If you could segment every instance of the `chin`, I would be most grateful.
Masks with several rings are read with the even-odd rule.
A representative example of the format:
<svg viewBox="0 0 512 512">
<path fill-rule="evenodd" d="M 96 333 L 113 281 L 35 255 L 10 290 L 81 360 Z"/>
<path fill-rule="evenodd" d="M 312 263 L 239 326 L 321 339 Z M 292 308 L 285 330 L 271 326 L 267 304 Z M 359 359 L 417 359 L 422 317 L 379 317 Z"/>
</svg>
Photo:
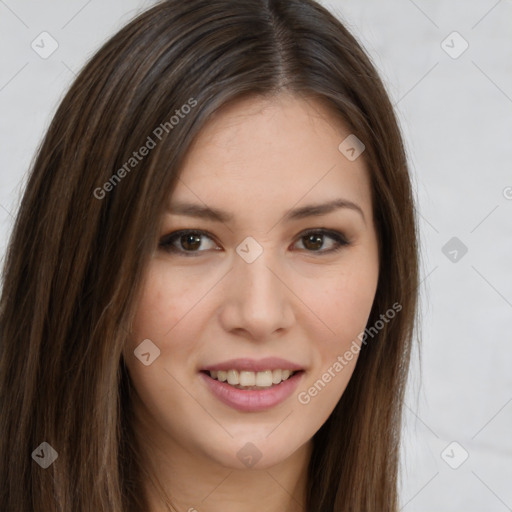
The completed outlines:
<svg viewBox="0 0 512 512">
<path fill-rule="evenodd" d="M 214 463 L 233 470 L 248 469 L 262 470 L 271 468 L 284 462 L 302 447 L 303 443 L 298 442 L 294 443 L 286 434 L 284 439 L 277 436 L 273 439 L 268 436 L 267 429 L 263 434 L 261 430 L 251 429 L 255 431 L 254 435 L 246 433 L 238 435 L 221 445 L 217 444 L 214 446 L 209 445 L 204 446 L 204 454 Z"/>
</svg>

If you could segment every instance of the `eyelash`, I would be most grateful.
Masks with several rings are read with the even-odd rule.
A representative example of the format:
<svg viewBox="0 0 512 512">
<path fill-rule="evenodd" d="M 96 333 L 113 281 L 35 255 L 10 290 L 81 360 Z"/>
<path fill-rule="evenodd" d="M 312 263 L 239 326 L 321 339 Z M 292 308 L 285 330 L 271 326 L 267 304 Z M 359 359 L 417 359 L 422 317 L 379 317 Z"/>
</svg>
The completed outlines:
<svg viewBox="0 0 512 512">
<path fill-rule="evenodd" d="M 194 251 L 186 251 L 178 249 L 172 245 L 175 240 L 179 240 L 179 237 L 188 234 L 193 234 L 209 238 L 214 241 L 214 237 L 205 230 L 187 229 L 185 230 L 181 230 L 170 233 L 161 238 L 159 246 L 160 247 L 167 252 L 182 255 L 186 257 L 197 257 L 200 253 L 209 251 L 208 250 Z M 305 251 L 315 255 L 316 254 L 332 254 L 338 252 L 344 247 L 350 245 L 350 243 L 347 239 L 344 234 L 338 231 L 322 228 L 305 230 L 298 238 L 299 241 L 304 237 L 314 234 L 318 234 L 322 236 L 326 236 L 334 240 L 336 243 L 335 247 L 328 250 L 316 250 L 318 251 L 304 249 Z"/>
</svg>

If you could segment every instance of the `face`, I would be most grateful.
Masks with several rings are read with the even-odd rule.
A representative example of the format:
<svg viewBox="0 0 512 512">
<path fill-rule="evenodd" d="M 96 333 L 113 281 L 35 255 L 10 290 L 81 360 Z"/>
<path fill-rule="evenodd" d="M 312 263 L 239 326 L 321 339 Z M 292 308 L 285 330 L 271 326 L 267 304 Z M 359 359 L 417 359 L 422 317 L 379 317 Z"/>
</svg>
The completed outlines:
<svg viewBox="0 0 512 512">
<path fill-rule="evenodd" d="M 169 195 L 169 209 L 162 221 L 160 243 L 152 256 L 124 357 L 136 391 L 135 412 L 145 426 L 145 435 L 171 454 L 185 453 L 192 459 L 229 468 L 242 468 L 258 458 L 258 468 L 270 467 L 286 460 L 307 444 L 327 419 L 343 393 L 355 367 L 362 332 L 366 326 L 377 287 L 379 259 L 368 172 L 362 157 L 350 161 L 337 147 L 351 132 L 319 102 L 281 95 L 273 99 L 251 98 L 226 106 L 206 125 L 188 153 L 177 188 Z"/>
</svg>

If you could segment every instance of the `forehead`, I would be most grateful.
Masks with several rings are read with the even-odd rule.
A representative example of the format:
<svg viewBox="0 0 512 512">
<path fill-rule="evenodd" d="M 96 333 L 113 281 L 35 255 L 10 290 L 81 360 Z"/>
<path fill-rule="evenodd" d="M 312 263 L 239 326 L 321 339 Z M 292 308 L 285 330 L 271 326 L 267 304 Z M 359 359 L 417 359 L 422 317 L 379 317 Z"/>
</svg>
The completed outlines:
<svg viewBox="0 0 512 512">
<path fill-rule="evenodd" d="M 363 157 L 350 162 L 339 150 L 338 146 L 350 133 L 349 128 L 323 104 L 313 99 L 282 94 L 272 98 L 253 97 L 232 103 L 219 110 L 203 128 L 189 150 L 180 173 L 180 180 L 171 197 L 171 201 L 197 199 L 209 204 L 238 206 L 242 209 L 250 200 L 252 206 L 259 205 L 263 208 L 286 207 L 296 203 L 302 199 L 307 202 L 343 197 L 370 207 L 370 188 L 369 177 Z"/>
</svg>

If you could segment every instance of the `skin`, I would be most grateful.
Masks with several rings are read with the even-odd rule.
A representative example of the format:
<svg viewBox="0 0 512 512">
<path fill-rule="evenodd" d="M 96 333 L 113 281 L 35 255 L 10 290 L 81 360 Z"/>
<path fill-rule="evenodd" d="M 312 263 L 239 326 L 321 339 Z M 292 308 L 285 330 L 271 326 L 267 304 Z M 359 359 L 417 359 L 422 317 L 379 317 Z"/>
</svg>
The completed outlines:
<svg viewBox="0 0 512 512">
<path fill-rule="evenodd" d="M 229 211 L 235 219 L 226 223 L 166 213 L 161 225 L 161 237 L 182 229 L 202 229 L 212 234 L 200 237 L 201 245 L 191 249 L 196 256 L 186 256 L 187 239 L 177 237 L 174 253 L 155 247 L 124 356 L 135 388 L 135 428 L 148 469 L 152 470 L 178 510 L 207 512 L 304 511 L 306 476 L 313 436 L 327 419 L 346 388 L 357 360 L 357 353 L 306 405 L 298 401 L 298 394 L 308 390 L 353 344 L 366 326 L 377 287 L 379 259 L 377 237 L 373 216 L 369 174 L 362 156 L 350 162 L 337 148 L 351 131 L 320 102 L 283 93 L 271 99 L 254 98 L 241 100 L 221 109 L 204 128 L 188 153 L 177 187 L 170 196 L 171 203 L 185 201 Z M 260 412 L 240 412 L 220 402 L 210 391 L 199 374 L 202 367 L 237 357 L 261 358 L 269 356 L 281 357 L 299 364 L 306 370 L 296 391 L 279 406 Z M 324 202 L 340 197 L 358 204 L 363 214 L 347 207 L 327 214 L 284 222 L 283 217 L 288 209 Z M 337 243 L 327 235 L 308 245 L 304 230 L 324 228 L 343 232 L 350 243 L 336 252 L 326 252 Z M 249 235 L 263 247 L 263 253 L 250 264 L 237 254 L 236 247 Z M 147 367 L 132 352 L 146 338 L 160 348 L 160 355 Z M 249 441 L 262 453 L 258 463 L 250 469 L 238 459 L 237 452 Z M 147 480 L 146 485 L 152 512 L 169 511 Z"/>
</svg>

